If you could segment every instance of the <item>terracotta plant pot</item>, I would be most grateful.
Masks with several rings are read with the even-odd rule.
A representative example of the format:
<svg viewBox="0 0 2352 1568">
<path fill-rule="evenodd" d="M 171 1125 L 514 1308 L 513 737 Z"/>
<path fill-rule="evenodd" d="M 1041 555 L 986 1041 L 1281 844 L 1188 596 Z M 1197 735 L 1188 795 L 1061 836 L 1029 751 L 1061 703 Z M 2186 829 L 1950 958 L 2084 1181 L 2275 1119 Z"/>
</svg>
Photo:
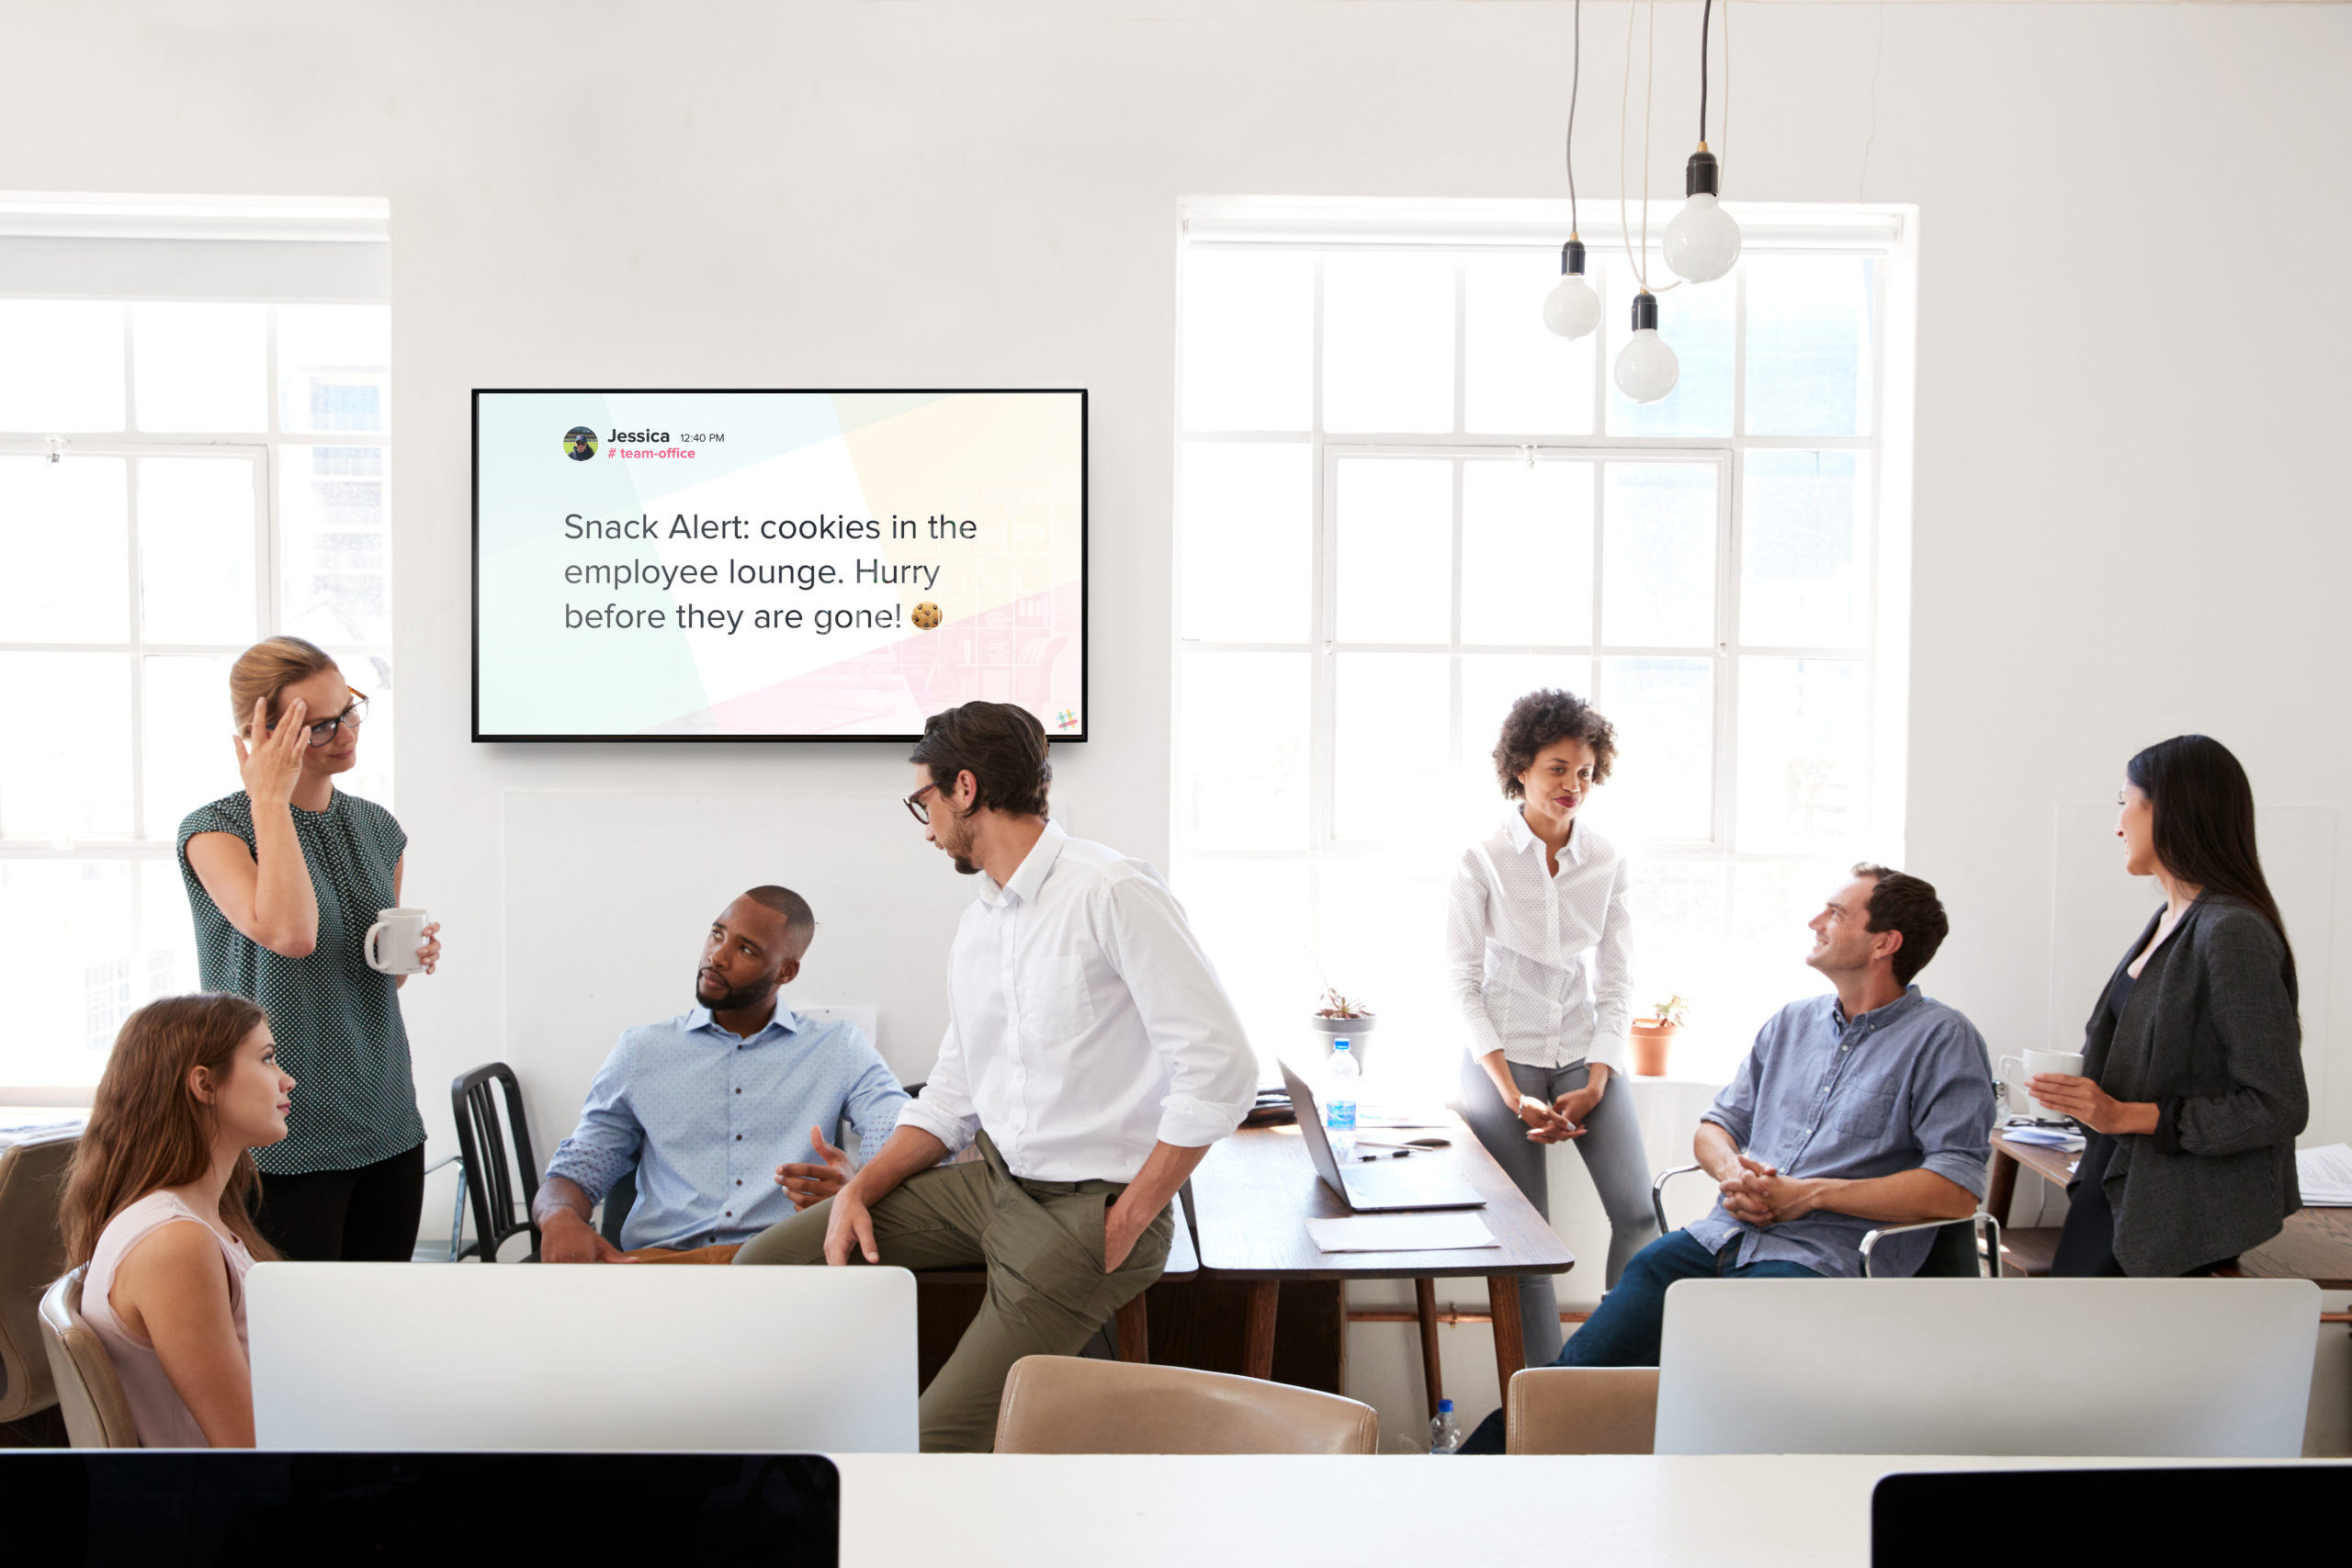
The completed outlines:
<svg viewBox="0 0 2352 1568">
<path fill-rule="evenodd" d="M 1682 1028 L 1679 1024 L 1646 1021 L 1634 1022 L 1630 1029 L 1630 1052 L 1632 1071 L 1636 1076 L 1657 1077 L 1667 1076 L 1669 1047 Z"/>
</svg>

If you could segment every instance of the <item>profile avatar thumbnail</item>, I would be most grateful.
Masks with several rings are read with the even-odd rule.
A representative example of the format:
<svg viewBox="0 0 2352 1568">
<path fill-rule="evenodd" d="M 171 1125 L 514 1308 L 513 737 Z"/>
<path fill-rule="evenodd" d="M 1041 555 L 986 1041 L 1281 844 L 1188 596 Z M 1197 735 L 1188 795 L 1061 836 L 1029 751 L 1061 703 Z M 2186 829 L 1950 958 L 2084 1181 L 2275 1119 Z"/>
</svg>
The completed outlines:
<svg viewBox="0 0 2352 1568">
<path fill-rule="evenodd" d="M 564 434 L 563 446 L 565 454 L 575 461 L 585 461 L 594 457 L 598 448 L 598 438 L 594 429 L 584 426 L 574 426 Z"/>
</svg>

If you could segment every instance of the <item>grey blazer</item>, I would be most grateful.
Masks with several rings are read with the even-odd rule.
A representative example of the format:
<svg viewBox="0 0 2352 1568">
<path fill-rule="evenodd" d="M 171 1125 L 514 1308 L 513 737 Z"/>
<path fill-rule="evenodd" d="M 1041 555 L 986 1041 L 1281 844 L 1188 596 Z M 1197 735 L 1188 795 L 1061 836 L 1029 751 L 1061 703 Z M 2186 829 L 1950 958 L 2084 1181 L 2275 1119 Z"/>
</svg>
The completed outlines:
<svg viewBox="0 0 2352 1568">
<path fill-rule="evenodd" d="M 2208 895 L 2195 901 L 2136 979 L 2120 1021 L 2110 1021 L 2104 990 L 2086 1030 L 2086 1074 L 2116 1100 L 2159 1104 L 2157 1132 L 2119 1136 L 2104 1184 L 2114 1215 L 2114 1255 L 2130 1276 L 2171 1276 L 2237 1255 L 2276 1235 L 2301 1203 L 2293 1145 L 2309 1116 L 2296 987 L 2281 937 L 2259 912 L 2233 900 Z M 2119 972 L 2146 945 L 2162 912 L 2131 947 Z"/>
</svg>

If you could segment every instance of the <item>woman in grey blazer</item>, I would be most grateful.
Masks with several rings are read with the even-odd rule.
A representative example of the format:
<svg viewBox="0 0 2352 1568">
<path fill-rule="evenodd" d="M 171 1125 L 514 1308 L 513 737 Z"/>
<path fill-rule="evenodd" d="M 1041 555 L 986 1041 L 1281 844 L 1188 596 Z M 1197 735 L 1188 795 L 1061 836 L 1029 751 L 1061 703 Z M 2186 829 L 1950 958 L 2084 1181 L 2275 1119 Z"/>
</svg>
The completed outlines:
<svg viewBox="0 0 2352 1568">
<path fill-rule="evenodd" d="M 2039 1075 L 2029 1081 L 2033 1097 L 2089 1129 L 2052 1271 L 2056 1275 L 2207 1275 L 2278 1234 L 2301 1203 L 2293 1145 L 2308 1117 L 2294 959 L 2256 854 L 2253 795 L 2242 766 L 2222 745 L 2202 735 L 2167 739 L 2131 759 L 2119 804 L 2129 873 L 2156 877 L 2166 897 L 2104 989 L 2086 1026 L 2085 1076 Z"/>
</svg>

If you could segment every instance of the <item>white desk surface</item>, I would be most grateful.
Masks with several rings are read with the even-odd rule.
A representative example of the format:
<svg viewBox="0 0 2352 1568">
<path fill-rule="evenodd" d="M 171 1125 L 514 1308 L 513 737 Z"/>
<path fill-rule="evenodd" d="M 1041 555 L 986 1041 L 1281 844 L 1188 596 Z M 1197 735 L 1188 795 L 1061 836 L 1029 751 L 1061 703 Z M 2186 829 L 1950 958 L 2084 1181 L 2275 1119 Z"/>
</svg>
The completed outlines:
<svg viewBox="0 0 2352 1568">
<path fill-rule="evenodd" d="M 1607 1563 L 1830 1567 L 1868 1564 L 1870 1493 L 1880 1476 L 1900 1471 L 2132 1467 L 2206 1461 L 1824 1456 L 1427 1458 L 843 1455 L 836 1458 L 842 1479 L 841 1563 L 859 1568 L 951 1560 L 961 1568 L 1035 1568 L 1038 1564 L 1117 1562 L 1124 1568 L 1193 1568 L 1222 1562 L 1320 1563 L 1452 1562 L 1484 1542 L 1490 1550 L 1511 1517 L 1556 1533 L 1548 1558 Z"/>
</svg>

